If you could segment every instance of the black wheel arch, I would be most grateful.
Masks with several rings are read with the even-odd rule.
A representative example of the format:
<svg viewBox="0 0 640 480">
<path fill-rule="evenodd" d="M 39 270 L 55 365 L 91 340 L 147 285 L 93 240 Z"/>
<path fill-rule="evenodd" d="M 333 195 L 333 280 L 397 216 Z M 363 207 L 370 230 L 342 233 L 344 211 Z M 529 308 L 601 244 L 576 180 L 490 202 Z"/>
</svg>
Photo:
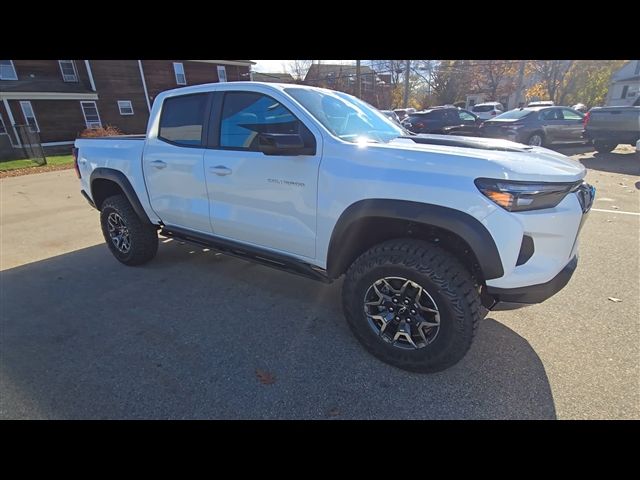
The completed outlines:
<svg viewBox="0 0 640 480">
<path fill-rule="evenodd" d="M 109 196 L 114 194 L 121 193 L 125 196 L 142 222 L 150 224 L 152 223 L 145 211 L 137 195 L 135 190 L 124 173 L 118 170 L 102 167 L 93 170 L 90 178 L 91 194 L 96 207 L 99 210 L 103 201 Z"/>
<path fill-rule="evenodd" d="M 423 232 L 429 229 L 435 229 L 440 232 L 449 232 L 453 239 L 462 240 L 463 248 L 467 246 L 478 265 L 484 280 L 502 277 L 504 273 L 501 259 L 493 237 L 480 221 L 468 214 L 454 209 L 438 205 L 403 200 L 381 199 L 369 199 L 359 201 L 349 206 L 340 216 L 331 235 L 327 258 L 327 273 L 329 278 L 334 279 L 342 275 L 359 255 L 372 246 L 365 240 L 373 238 L 375 233 L 368 231 L 374 224 L 378 230 L 386 221 L 396 225 L 400 222 L 408 231 L 402 233 L 411 235 L 415 232 Z M 395 236 L 390 232 L 388 237 L 381 240 L 387 240 Z M 420 238 L 420 233 L 415 233 L 416 238 Z M 376 238 L 375 244 L 381 239 Z"/>
</svg>

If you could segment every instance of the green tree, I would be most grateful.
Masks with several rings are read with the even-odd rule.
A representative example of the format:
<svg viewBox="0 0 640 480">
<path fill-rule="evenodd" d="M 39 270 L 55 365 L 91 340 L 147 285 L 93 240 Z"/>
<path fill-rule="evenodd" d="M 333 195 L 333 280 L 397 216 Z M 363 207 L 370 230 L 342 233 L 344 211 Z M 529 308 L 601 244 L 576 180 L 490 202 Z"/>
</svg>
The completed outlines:
<svg viewBox="0 0 640 480">
<path fill-rule="evenodd" d="M 432 94 L 438 104 L 452 104 L 457 101 L 464 100 L 467 93 L 469 93 L 471 79 L 469 65 L 467 61 L 463 60 L 442 60 L 433 70 L 431 77 Z"/>
<path fill-rule="evenodd" d="M 537 96 L 551 100 L 558 104 L 562 104 L 571 86 L 569 81 L 571 78 L 568 74 L 575 62 L 571 60 L 536 60 L 527 62 L 533 74 L 539 78 L 539 82 L 532 87 L 527 92 L 528 96 Z"/>
<path fill-rule="evenodd" d="M 568 74 L 568 80 L 564 99 L 567 105 L 572 105 L 578 103 L 583 103 L 589 108 L 604 104 L 609 87 L 612 74 L 623 66 L 626 60 L 581 60 L 575 62 Z"/>
</svg>

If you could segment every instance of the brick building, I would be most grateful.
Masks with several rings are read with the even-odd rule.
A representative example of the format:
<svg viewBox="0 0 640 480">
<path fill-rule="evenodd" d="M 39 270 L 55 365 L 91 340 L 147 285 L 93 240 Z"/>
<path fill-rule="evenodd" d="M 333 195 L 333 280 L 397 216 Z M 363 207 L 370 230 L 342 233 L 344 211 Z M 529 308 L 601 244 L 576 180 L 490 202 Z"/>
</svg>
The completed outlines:
<svg viewBox="0 0 640 480">
<path fill-rule="evenodd" d="M 160 91 L 189 85 L 225 81 L 249 80 L 252 62 L 248 60 L 0 60 L 0 159 L 23 157 L 22 140 L 19 135 L 20 125 L 26 125 L 38 132 L 46 153 L 68 152 L 75 138 L 86 128 L 113 125 L 128 134 L 145 133 L 149 112 L 154 99 Z"/>
</svg>

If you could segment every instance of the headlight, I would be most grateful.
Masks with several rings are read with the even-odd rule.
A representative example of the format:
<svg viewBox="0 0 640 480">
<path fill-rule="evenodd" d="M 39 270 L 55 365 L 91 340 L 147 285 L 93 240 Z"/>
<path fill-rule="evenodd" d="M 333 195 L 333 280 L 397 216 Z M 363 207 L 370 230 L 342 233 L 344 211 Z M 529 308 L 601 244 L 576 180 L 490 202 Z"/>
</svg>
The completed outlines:
<svg viewBox="0 0 640 480">
<path fill-rule="evenodd" d="M 557 206 L 567 194 L 578 189 L 583 182 L 582 181 L 567 183 L 535 182 L 526 182 L 483 178 L 479 178 L 474 181 L 478 189 L 488 198 L 501 207 L 509 211 L 526 211 L 550 208 Z"/>
</svg>

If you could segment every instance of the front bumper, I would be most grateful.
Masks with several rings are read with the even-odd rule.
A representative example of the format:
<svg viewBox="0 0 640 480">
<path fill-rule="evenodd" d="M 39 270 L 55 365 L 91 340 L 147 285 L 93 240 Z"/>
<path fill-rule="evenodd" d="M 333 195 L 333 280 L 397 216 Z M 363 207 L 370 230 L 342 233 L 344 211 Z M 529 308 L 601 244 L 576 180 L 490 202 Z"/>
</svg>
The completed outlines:
<svg viewBox="0 0 640 480">
<path fill-rule="evenodd" d="M 485 307 L 491 310 L 509 310 L 524 307 L 529 305 L 543 302 L 560 291 L 561 289 L 565 287 L 571 278 L 577 266 L 577 256 L 574 256 L 564 268 L 552 279 L 546 283 L 524 287 L 512 288 L 498 288 L 488 286 L 483 297 L 483 303 Z"/>
</svg>

